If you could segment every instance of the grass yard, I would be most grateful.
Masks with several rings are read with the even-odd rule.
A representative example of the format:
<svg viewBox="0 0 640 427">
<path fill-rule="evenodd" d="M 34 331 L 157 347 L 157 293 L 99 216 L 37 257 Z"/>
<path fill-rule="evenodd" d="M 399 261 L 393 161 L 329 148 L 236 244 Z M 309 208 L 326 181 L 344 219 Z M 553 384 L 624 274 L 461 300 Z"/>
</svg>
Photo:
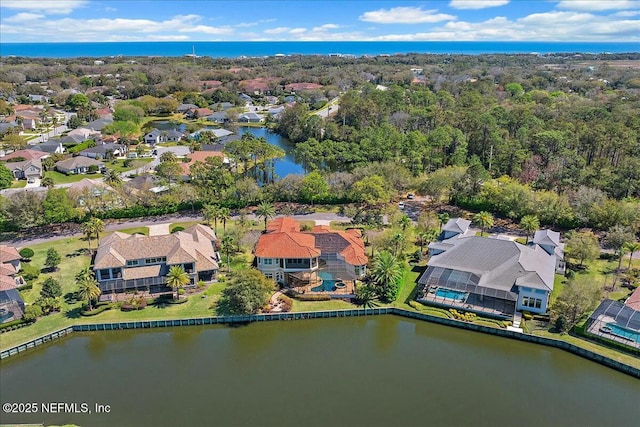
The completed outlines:
<svg viewBox="0 0 640 427">
<path fill-rule="evenodd" d="M 10 188 L 23 188 L 26 186 L 27 182 L 26 180 L 15 180 L 17 181 L 12 181 Z"/>
<path fill-rule="evenodd" d="M 140 168 L 149 163 L 154 159 L 151 158 L 140 158 L 131 160 L 129 166 L 124 166 L 125 160 L 121 159 L 116 160 L 115 164 L 111 161 L 106 163 L 106 167 L 109 169 L 115 170 L 116 172 L 121 173 L 132 170 Z"/>
<path fill-rule="evenodd" d="M 57 171 L 45 171 L 45 177 L 50 177 L 53 181 L 54 185 L 61 184 L 65 184 L 74 183 L 80 181 L 85 178 L 92 179 L 102 178 L 102 174 L 98 173 L 90 174 L 73 174 L 67 175 Z"/>
<path fill-rule="evenodd" d="M 142 234 L 148 237 L 149 233 L 149 227 L 144 226 L 146 227 L 134 227 L 125 229 L 117 230 L 120 232 L 130 234 L 137 234 L 135 233 Z M 110 233 L 105 233 L 108 234 Z"/>
</svg>

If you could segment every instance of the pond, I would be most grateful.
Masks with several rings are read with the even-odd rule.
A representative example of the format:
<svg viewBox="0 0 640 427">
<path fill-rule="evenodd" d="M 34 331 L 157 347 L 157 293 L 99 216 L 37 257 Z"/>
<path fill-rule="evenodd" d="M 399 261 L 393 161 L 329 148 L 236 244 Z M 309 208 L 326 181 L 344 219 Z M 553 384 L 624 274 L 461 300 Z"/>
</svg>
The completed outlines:
<svg viewBox="0 0 640 427">
<path fill-rule="evenodd" d="M 200 326 L 165 329 L 80 333 L 0 363 L 0 398 L 1 402 L 60 402 L 110 405 L 109 414 L 1 414 L 2 423 L 73 423 L 84 426 L 411 426 L 422 425 L 449 426 L 539 426 L 637 426 L 640 391 L 638 380 L 560 350 L 394 316 L 255 323 L 240 327 Z"/>
<path fill-rule="evenodd" d="M 294 144 L 284 137 L 263 127 L 239 127 L 237 131 L 240 136 L 245 133 L 249 133 L 257 137 L 264 137 L 269 143 L 278 147 L 284 150 L 286 154 L 284 157 L 275 160 L 274 166 L 277 177 L 282 178 L 290 174 L 304 174 L 305 172 L 302 165 L 298 164 L 293 153 L 295 147 Z"/>
</svg>

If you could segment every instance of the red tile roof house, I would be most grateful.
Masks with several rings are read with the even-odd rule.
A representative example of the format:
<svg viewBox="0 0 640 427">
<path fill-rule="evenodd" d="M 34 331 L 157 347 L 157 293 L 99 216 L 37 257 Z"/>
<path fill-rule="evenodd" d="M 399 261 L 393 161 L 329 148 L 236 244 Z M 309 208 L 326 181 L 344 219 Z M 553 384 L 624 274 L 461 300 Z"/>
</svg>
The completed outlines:
<svg viewBox="0 0 640 427">
<path fill-rule="evenodd" d="M 206 226 L 198 224 L 181 231 L 167 235 L 149 236 L 138 234 L 131 235 L 119 232 L 115 232 L 101 239 L 97 250 L 93 268 L 101 290 L 104 295 L 132 290 L 153 293 L 171 292 L 171 289 L 166 286 L 166 275 L 172 266 L 181 266 L 189 274 L 191 283 L 186 287 L 194 287 L 198 281 L 211 282 L 217 278 L 218 266 L 218 255 L 215 250 L 216 236 L 213 230 Z"/>
<path fill-rule="evenodd" d="M 0 245 L 0 324 L 21 318 L 24 312 L 25 306 L 23 301 L 16 287 L 26 284 L 21 276 L 16 276 L 21 267 L 20 263 L 21 257 L 16 248 Z"/>
<path fill-rule="evenodd" d="M 332 230 L 327 226 L 316 226 L 310 231 L 301 231 L 299 222 L 289 217 L 282 217 L 269 222 L 267 232 L 260 237 L 255 250 L 257 268 L 267 277 L 285 285 L 293 287 L 300 292 L 325 292 L 343 294 L 352 294 L 355 290 L 355 281 L 365 276 L 368 260 L 359 230 Z"/>
</svg>

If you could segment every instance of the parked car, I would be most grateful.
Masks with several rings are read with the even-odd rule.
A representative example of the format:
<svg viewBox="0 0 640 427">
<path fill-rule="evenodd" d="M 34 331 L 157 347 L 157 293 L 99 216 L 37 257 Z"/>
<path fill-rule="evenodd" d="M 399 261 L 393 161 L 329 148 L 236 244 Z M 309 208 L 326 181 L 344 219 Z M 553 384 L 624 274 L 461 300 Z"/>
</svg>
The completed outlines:
<svg viewBox="0 0 640 427">
<path fill-rule="evenodd" d="M 400 201 L 402 202 L 399 202 L 398 206 L 400 209 L 404 209 L 405 205 L 404 202 Z"/>
<path fill-rule="evenodd" d="M 415 195 L 412 193 L 408 193 L 407 198 L 407 199 L 412 200 L 414 199 Z"/>
</svg>

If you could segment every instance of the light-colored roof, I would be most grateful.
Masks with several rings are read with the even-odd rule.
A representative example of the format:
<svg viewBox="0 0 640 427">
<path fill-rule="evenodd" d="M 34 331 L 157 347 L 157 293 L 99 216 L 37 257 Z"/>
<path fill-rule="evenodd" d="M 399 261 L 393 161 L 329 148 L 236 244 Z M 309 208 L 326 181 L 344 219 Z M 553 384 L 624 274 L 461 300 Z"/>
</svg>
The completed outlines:
<svg viewBox="0 0 640 427">
<path fill-rule="evenodd" d="M 0 245 L 0 262 L 4 263 L 8 263 L 12 261 L 19 260 L 22 258 L 19 254 L 17 249 L 13 247 L 5 245 Z"/>
<path fill-rule="evenodd" d="M 0 275 L 0 291 L 4 291 L 17 288 L 19 286 L 18 285 L 13 277 L 2 275 Z"/>
<path fill-rule="evenodd" d="M 85 188 L 90 190 L 97 189 L 109 189 L 110 187 L 101 180 L 93 180 L 86 178 L 74 183 L 66 188 L 69 190 L 81 191 L 85 189 Z"/>
<path fill-rule="evenodd" d="M 8 276 L 12 276 L 16 274 L 17 273 L 17 269 L 11 263 L 7 262 L 5 263 L 0 263 L 0 275 Z"/>
<path fill-rule="evenodd" d="M 160 276 L 161 265 L 152 265 L 150 266 L 136 267 L 124 269 L 123 278 L 125 280 L 137 279 L 151 277 L 156 277 Z"/>
<path fill-rule="evenodd" d="M 551 256 L 538 246 L 525 246 L 515 242 L 504 240 L 472 236 L 446 241 L 453 246 L 447 249 L 444 253 L 434 256 L 429 260 L 428 265 L 436 267 L 467 272 L 477 275 L 480 279 L 477 285 L 489 288 L 510 291 L 514 284 L 549 291 L 553 290 L 555 267 L 555 257 Z"/>
<path fill-rule="evenodd" d="M 451 218 L 442 228 L 443 231 L 447 231 L 461 233 L 465 233 L 468 229 L 471 224 L 471 221 L 460 218 Z"/>
<path fill-rule="evenodd" d="M 546 245 L 551 245 L 556 246 L 560 245 L 560 233 L 547 229 L 542 230 L 537 230 L 534 235 L 533 241 L 535 244 Z"/>
<path fill-rule="evenodd" d="M 185 163 L 185 162 L 178 163 L 180 166 L 184 175 L 190 175 L 190 167 L 196 162 L 204 162 L 209 157 L 218 157 L 224 159 L 225 155 L 219 151 L 196 151 L 186 156 L 190 161 Z"/>
<path fill-rule="evenodd" d="M 103 162 L 87 157 L 83 156 L 72 157 L 72 158 L 60 161 L 55 164 L 56 167 L 68 170 L 72 170 L 80 167 L 99 166 L 103 165 Z"/>
<path fill-rule="evenodd" d="M 115 232 L 101 239 L 94 263 L 94 268 L 99 269 L 126 266 L 126 261 L 146 258 L 167 257 L 166 263 L 170 265 L 184 263 L 195 262 L 197 271 L 203 271 L 217 269 L 216 254 L 212 242 L 216 240 L 215 233 L 209 227 L 198 224 L 185 230 L 171 234 L 158 236 L 130 235 L 119 232 Z"/>
</svg>

